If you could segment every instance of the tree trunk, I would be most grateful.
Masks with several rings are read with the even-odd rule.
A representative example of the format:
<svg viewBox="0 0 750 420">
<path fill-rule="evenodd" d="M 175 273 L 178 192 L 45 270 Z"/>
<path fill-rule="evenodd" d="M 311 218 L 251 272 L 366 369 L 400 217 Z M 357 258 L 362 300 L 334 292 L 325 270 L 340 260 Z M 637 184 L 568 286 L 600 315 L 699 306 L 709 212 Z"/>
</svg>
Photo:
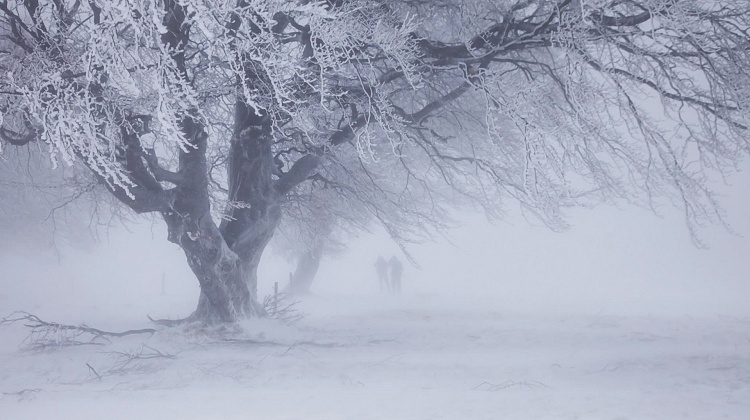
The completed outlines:
<svg viewBox="0 0 750 420">
<path fill-rule="evenodd" d="M 290 280 L 290 292 L 295 295 L 304 295 L 308 294 L 312 283 L 317 273 L 322 257 L 322 247 L 315 247 L 315 248 L 308 250 L 301 255 L 298 261 L 296 269 Z"/>
<path fill-rule="evenodd" d="M 327 212 L 325 205 L 318 205 L 312 209 L 313 224 L 313 228 L 311 232 L 309 247 L 305 249 L 299 257 L 296 270 L 290 279 L 289 289 L 291 294 L 298 295 L 304 295 L 309 294 L 310 288 L 318 270 L 326 245 L 330 242 L 329 238 L 333 230 L 333 225 L 331 216 Z"/>
<path fill-rule="evenodd" d="M 263 213 L 261 217 L 251 221 L 246 227 L 234 245 L 234 250 L 240 258 L 244 279 L 250 291 L 255 310 L 253 314 L 260 316 L 264 314 L 258 303 L 257 294 L 257 288 L 258 280 L 257 271 L 263 252 L 270 241 L 281 219 L 281 209 L 278 203 L 270 203 Z"/>
<path fill-rule="evenodd" d="M 192 150 L 182 151 L 179 156 L 180 175 L 186 180 L 176 188 L 171 210 L 162 213 L 169 230 L 169 240 L 179 245 L 185 253 L 189 265 L 199 281 L 201 293 L 196 311 L 187 319 L 211 325 L 226 322 L 234 322 L 244 317 L 257 314 L 256 295 L 245 280 L 244 268 L 240 257 L 229 245 L 221 232 L 212 219 L 210 211 L 206 157 L 207 135 L 200 124 L 187 116 L 182 122 L 184 133 L 193 146 Z"/>
<path fill-rule="evenodd" d="M 270 207 L 264 216 L 245 225 L 244 229 L 234 243 L 234 249 L 230 249 L 229 245 L 207 212 L 194 227 L 190 227 L 189 218 L 179 217 L 179 223 L 170 228 L 170 239 L 179 244 L 185 253 L 189 265 L 199 281 L 201 288 L 201 293 L 196 311 L 190 316 L 189 320 L 202 322 L 209 325 L 228 322 L 234 322 L 245 317 L 262 316 L 264 312 L 257 299 L 257 269 L 263 252 L 278 225 L 281 215 L 279 205 Z"/>
<path fill-rule="evenodd" d="M 256 297 L 245 280 L 243 266 L 237 254 L 229 249 L 214 223 L 209 218 L 207 222 L 202 223 L 202 229 L 195 232 L 186 231 L 181 237 L 180 244 L 186 255 L 189 265 L 199 281 L 201 288 L 201 293 L 196 311 L 190 317 L 190 321 L 199 321 L 210 325 L 228 322 L 234 322 L 245 317 L 258 314 L 257 310 Z"/>
</svg>

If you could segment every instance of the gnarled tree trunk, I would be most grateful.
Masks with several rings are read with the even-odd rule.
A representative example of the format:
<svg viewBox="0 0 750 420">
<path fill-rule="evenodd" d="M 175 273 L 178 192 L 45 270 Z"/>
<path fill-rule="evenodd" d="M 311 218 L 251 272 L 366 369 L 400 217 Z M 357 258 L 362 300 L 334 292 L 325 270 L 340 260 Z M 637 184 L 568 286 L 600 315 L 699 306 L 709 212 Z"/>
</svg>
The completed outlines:
<svg viewBox="0 0 750 420">
<path fill-rule="evenodd" d="M 228 167 L 229 189 L 228 199 L 230 203 L 220 227 L 221 233 L 230 249 L 237 254 L 244 280 L 250 292 L 253 304 L 251 314 L 260 315 L 262 310 L 257 303 L 257 269 L 263 252 L 279 223 L 281 216 L 281 197 L 274 189 L 273 175 L 277 169 L 273 163 L 271 119 L 265 115 L 258 115 L 240 100 L 236 105 L 234 133 L 231 142 L 230 158 Z"/>
<path fill-rule="evenodd" d="M 189 265 L 199 281 L 201 293 L 197 309 L 188 320 L 213 324 L 225 322 L 231 322 L 254 313 L 256 298 L 245 279 L 242 262 L 237 253 L 230 248 L 221 232 L 211 218 L 206 159 L 207 135 L 200 124 L 187 116 L 182 123 L 184 133 L 191 142 L 193 149 L 181 152 L 179 158 L 179 173 L 182 179 L 175 190 L 171 210 L 162 213 L 169 230 L 169 240 L 177 244 L 183 249 Z"/>
</svg>

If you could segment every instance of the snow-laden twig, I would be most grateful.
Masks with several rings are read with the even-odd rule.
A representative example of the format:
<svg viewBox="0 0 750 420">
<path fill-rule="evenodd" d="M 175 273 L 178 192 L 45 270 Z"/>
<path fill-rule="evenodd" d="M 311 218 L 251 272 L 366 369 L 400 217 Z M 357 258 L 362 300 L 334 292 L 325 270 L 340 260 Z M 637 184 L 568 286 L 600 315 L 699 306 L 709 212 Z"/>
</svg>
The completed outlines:
<svg viewBox="0 0 750 420">
<path fill-rule="evenodd" d="M 292 325 L 304 318 L 304 314 L 297 309 L 296 306 L 300 301 L 290 299 L 290 295 L 283 293 L 277 293 L 265 297 L 263 303 L 263 312 L 270 318 L 278 320 L 287 325 Z"/>
<path fill-rule="evenodd" d="M 102 379 L 100 374 L 88 363 L 86 363 L 86 365 L 89 369 L 89 372 L 93 372 L 96 377 L 101 381 Z"/>
</svg>

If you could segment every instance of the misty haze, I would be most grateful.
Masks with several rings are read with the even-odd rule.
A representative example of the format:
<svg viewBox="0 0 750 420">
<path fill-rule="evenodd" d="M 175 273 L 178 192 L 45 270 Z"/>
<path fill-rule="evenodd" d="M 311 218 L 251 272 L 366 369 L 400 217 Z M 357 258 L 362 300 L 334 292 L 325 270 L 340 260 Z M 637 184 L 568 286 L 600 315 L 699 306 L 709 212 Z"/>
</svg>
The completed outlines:
<svg viewBox="0 0 750 420">
<path fill-rule="evenodd" d="M 750 4 L 745 0 L 445 0 L 423 1 L 373 0 L 0 0 L 0 419 L 719 419 L 750 419 L 750 141 Z"/>
</svg>

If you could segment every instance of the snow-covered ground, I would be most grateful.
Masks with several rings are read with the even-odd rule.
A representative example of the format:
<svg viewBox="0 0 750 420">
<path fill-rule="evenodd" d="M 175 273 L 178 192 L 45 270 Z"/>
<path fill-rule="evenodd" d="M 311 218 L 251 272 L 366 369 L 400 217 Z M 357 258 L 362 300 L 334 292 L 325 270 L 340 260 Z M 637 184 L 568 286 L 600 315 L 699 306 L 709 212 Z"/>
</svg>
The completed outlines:
<svg viewBox="0 0 750 420">
<path fill-rule="evenodd" d="M 268 320 L 245 322 L 242 332 L 228 332 L 164 330 L 154 335 L 124 337 L 101 346 L 77 346 L 37 352 L 18 350 L 26 332 L 20 324 L 0 329 L 0 419 L 20 419 L 464 419 L 748 419 L 750 415 L 750 318 L 715 314 L 699 316 L 639 315 L 553 311 L 535 314 L 510 311 L 488 300 L 462 301 L 433 295 L 413 294 L 399 297 L 361 294 L 309 297 L 299 304 L 306 317 L 292 327 Z M 126 327 L 111 317 L 104 326 Z M 221 341 L 228 337 L 241 341 Z"/>
</svg>

